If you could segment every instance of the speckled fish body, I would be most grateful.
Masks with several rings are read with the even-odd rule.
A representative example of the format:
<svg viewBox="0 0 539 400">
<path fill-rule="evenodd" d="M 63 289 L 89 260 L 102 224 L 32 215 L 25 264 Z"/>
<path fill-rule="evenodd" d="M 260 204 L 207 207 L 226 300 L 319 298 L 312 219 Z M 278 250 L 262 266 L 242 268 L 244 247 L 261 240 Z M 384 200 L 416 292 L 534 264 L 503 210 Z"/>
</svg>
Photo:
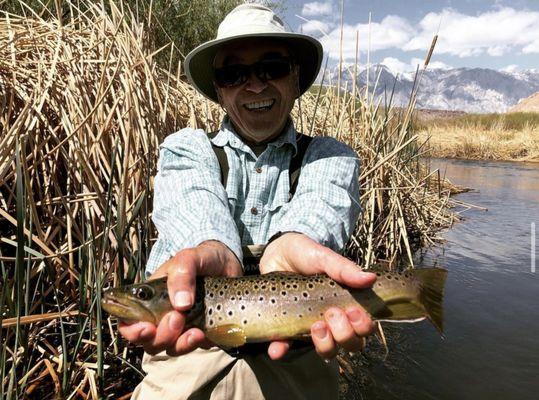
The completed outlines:
<svg viewBox="0 0 539 400">
<path fill-rule="evenodd" d="M 442 309 L 443 293 L 446 271 L 438 268 L 426 269 L 416 269 L 401 273 L 377 273 L 377 280 L 372 289 L 352 289 L 344 287 L 325 275 L 304 276 L 290 273 L 275 273 L 234 278 L 218 277 L 207 277 L 198 279 L 195 305 L 187 314 L 187 324 L 204 330 L 209 339 L 223 347 L 236 347 L 248 342 L 261 342 L 279 339 L 288 339 L 308 336 L 312 323 L 322 319 L 325 311 L 332 306 L 343 308 L 359 305 L 366 309 L 375 320 L 398 322 L 412 322 L 427 318 L 442 332 Z M 165 279 L 158 279 L 139 284 L 109 290 L 104 293 L 102 305 L 105 310 L 123 320 L 141 320 L 157 323 L 171 308 Z"/>
</svg>

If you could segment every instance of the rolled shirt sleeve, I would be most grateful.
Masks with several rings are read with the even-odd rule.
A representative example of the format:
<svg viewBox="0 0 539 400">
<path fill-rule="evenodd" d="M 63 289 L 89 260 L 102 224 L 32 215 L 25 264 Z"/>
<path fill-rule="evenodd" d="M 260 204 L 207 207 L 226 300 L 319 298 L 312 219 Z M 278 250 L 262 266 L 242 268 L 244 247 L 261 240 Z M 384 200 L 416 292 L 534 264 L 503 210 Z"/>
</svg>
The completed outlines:
<svg viewBox="0 0 539 400">
<path fill-rule="evenodd" d="M 356 153 L 346 145 L 332 138 L 324 137 L 318 137 L 313 139 L 305 155 L 295 195 L 290 202 L 279 222 L 277 231 L 285 232 L 290 231 L 303 233 L 319 243 L 341 253 L 352 233 L 361 210 L 359 199 L 359 180 L 360 162 Z"/>
<path fill-rule="evenodd" d="M 147 274 L 151 274 L 162 264 L 182 249 L 194 247 L 207 240 L 216 240 L 221 242 L 233 251 L 240 261 L 242 260 L 241 244 L 237 228 L 229 209 L 227 193 L 221 183 L 220 166 L 204 131 L 187 128 L 167 137 L 161 146 L 154 191 L 154 203 L 152 219 L 158 231 L 158 238 L 152 249 L 146 269 Z"/>
</svg>

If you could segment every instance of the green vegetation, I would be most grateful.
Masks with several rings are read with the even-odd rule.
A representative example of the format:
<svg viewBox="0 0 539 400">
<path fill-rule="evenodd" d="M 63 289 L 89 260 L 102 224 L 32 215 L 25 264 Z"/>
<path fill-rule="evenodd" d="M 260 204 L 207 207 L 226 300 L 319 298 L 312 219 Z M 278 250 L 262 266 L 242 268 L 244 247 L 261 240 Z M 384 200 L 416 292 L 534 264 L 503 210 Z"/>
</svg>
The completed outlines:
<svg viewBox="0 0 539 400">
<path fill-rule="evenodd" d="M 499 113 L 485 114 L 468 114 L 451 118 L 438 118 L 426 121 L 418 121 L 417 130 L 423 130 L 433 126 L 449 128 L 467 129 L 504 130 L 514 130 L 519 131 L 530 128 L 539 127 L 539 113 L 521 112 L 516 113 L 500 114 Z"/>
</svg>

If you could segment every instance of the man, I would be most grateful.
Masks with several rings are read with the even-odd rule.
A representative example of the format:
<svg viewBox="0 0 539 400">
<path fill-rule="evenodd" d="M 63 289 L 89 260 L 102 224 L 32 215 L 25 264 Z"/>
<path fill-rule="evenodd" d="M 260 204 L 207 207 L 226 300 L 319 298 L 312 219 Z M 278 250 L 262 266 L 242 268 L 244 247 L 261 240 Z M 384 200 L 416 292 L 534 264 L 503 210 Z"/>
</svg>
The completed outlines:
<svg viewBox="0 0 539 400">
<path fill-rule="evenodd" d="M 282 22 L 269 8 L 247 3 L 234 9 L 221 23 L 216 39 L 198 47 L 186 57 L 185 68 L 190 82 L 206 97 L 221 104 L 227 114 L 218 133 L 210 140 L 202 130 L 185 129 L 167 138 L 162 145 L 155 187 L 154 221 L 159 231 L 159 238 L 152 251 L 148 266 L 152 278 L 167 276 L 168 288 L 174 309 L 156 326 L 143 322 L 119 327 L 122 335 L 132 342 L 143 344 L 146 353 L 143 365 L 147 375 L 132 397 L 136 399 L 222 398 L 226 399 L 293 398 L 336 398 L 338 370 L 333 360 L 339 345 L 351 352 L 361 350 L 363 337 L 374 329 L 370 318 L 361 308 L 331 309 L 311 329 L 314 349 L 284 341 L 273 341 L 266 351 L 231 354 L 210 345 L 200 330 L 194 328 L 183 332 L 185 311 L 193 305 L 196 275 L 238 276 L 245 273 L 241 246 L 268 243 L 259 264 L 259 273 L 290 271 L 306 275 L 324 273 L 341 283 L 354 287 L 370 287 L 375 279 L 374 274 L 362 272 L 356 265 L 339 254 L 351 234 L 359 213 L 358 159 L 351 149 L 331 138 L 314 138 L 306 151 L 297 188 L 292 198 L 288 168 L 302 138 L 295 129 L 289 117 L 295 100 L 312 84 L 320 68 L 322 53 L 321 43 L 309 36 L 286 32 Z M 224 148 L 230 171 L 226 182 L 221 182 L 221 168 L 211 145 Z"/>
</svg>

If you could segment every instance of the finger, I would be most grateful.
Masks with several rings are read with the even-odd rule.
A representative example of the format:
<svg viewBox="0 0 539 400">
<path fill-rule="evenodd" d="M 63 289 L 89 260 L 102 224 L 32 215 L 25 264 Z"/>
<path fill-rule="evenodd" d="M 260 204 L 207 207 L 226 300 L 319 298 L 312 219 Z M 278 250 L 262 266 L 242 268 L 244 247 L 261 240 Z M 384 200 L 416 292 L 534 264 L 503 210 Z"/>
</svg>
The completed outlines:
<svg viewBox="0 0 539 400">
<path fill-rule="evenodd" d="M 151 343 L 155 337 L 156 331 L 156 326 L 148 322 L 138 322 L 131 324 L 120 322 L 118 329 L 121 334 L 124 338 L 130 342 L 143 345 L 147 343 Z"/>
<path fill-rule="evenodd" d="M 273 341 L 275 342 L 271 342 L 268 348 L 268 353 L 269 357 L 273 360 L 277 360 L 283 357 L 288 351 L 290 347 L 290 342 L 286 341 Z"/>
<path fill-rule="evenodd" d="M 356 307 L 353 307 L 346 309 L 346 314 L 350 323 L 356 334 L 361 337 L 369 335 L 373 333 L 375 329 L 375 325 L 370 316 L 367 312 L 360 308 Z"/>
<path fill-rule="evenodd" d="M 350 287 L 359 288 L 367 288 L 372 286 L 376 280 L 376 274 L 362 270 L 358 265 L 334 252 L 336 258 L 330 262 L 324 264 L 324 272 L 333 279 Z"/>
<path fill-rule="evenodd" d="M 311 334 L 314 346 L 318 354 L 324 359 L 328 360 L 336 356 L 337 350 L 335 343 L 326 323 L 323 321 L 318 321 L 312 325 L 311 330 Z"/>
<path fill-rule="evenodd" d="M 167 349 L 167 354 L 171 356 L 179 356 L 190 352 L 201 346 L 207 346 L 208 343 L 203 332 L 199 329 L 193 328 L 186 331 L 177 339 L 175 344 L 171 348 Z"/>
<path fill-rule="evenodd" d="M 147 343 L 144 347 L 145 351 L 150 354 L 156 354 L 169 348 L 174 346 L 175 343 L 183 329 L 184 325 L 184 317 L 179 313 L 175 311 L 171 311 L 165 315 L 158 325 L 154 339 L 151 343 Z"/>
<path fill-rule="evenodd" d="M 350 352 L 356 352 L 361 350 L 361 342 L 344 311 L 338 308 L 333 307 L 325 312 L 325 317 L 327 324 L 335 342 Z"/>
<path fill-rule="evenodd" d="M 196 269 L 197 261 L 195 252 L 187 251 L 183 251 L 173 258 L 174 264 L 169 268 L 168 273 L 167 285 L 171 302 L 177 311 L 185 311 L 191 308 L 194 302 L 196 275 Z"/>
</svg>

